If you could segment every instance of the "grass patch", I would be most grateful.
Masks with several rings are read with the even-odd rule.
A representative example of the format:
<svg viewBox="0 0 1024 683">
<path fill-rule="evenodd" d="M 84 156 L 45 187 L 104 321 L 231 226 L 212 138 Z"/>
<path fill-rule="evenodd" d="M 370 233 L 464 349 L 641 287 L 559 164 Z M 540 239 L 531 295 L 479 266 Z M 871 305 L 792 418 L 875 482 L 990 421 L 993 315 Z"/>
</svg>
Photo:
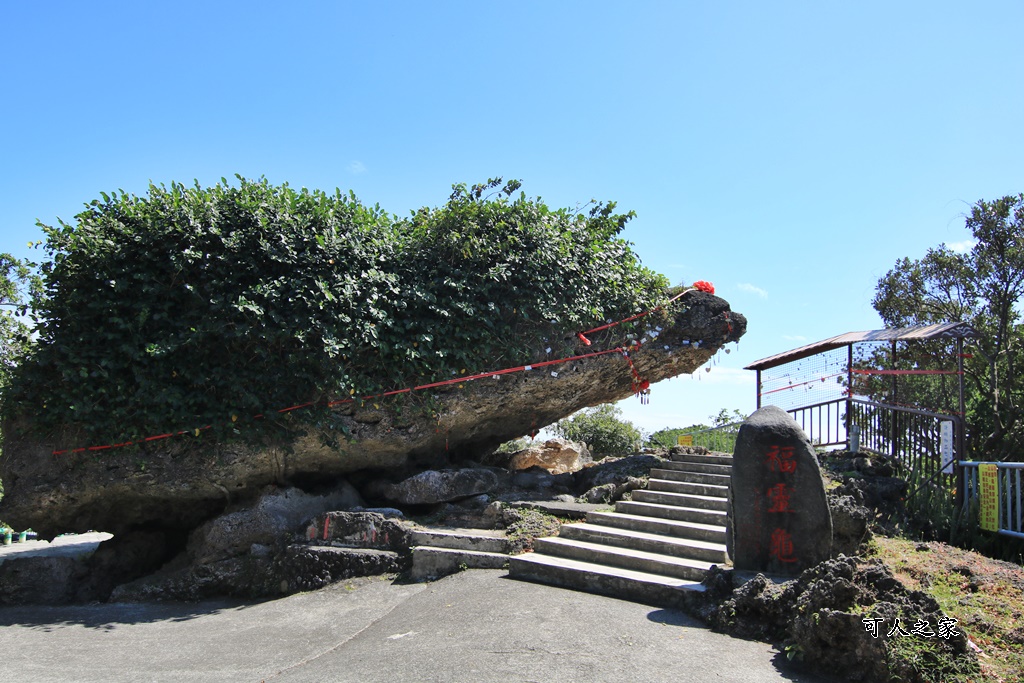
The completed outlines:
<svg viewBox="0 0 1024 683">
<path fill-rule="evenodd" d="M 870 542 L 870 555 L 881 559 L 909 589 L 926 591 L 935 598 L 945 614 L 956 620 L 958 629 L 964 631 L 976 646 L 984 681 L 1018 681 L 1024 669 L 1024 568 L 943 543 L 934 542 L 922 543 L 900 538 L 877 537 Z M 891 641 L 897 655 L 922 666 L 929 665 L 929 640 L 902 638 Z M 972 680 L 957 677 L 951 680 Z"/>
</svg>

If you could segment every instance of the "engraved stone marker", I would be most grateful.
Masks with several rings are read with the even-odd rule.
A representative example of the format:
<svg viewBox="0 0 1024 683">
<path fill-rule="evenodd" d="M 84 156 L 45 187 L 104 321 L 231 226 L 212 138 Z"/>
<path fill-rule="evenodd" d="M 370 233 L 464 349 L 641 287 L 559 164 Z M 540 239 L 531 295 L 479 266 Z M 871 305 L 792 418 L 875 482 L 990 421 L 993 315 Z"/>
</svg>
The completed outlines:
<svg viewBox="0 0 1024 683">
<path fill-rule="evenodd" d="M 829 557 L 832 543 L 832 524 L 823 482 L 813 447 L 805 433 L 789 414 L 776 406 L 766 406 L 751 415 L 740 428 L 735 448 L 730 486 L 728 550 L 736 569 L 758 571 L 776 574 L 795 575 Z"/>
</svg>

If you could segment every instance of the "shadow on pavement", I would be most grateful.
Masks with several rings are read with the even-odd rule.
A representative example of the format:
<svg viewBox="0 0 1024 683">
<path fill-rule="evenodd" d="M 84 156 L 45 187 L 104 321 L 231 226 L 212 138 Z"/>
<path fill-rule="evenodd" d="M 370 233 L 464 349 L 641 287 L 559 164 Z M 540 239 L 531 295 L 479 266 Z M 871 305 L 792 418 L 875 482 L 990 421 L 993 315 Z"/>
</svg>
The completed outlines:
<svg viewBox="0 0 1024 683">
<path fill-rule="evenodd" d="M 21 626 L 47 632 L 70 626 L 81 626 L 92 629 L 109 630 L 121 625 L 164 622 L 185 622 L 202 617 L 233 611 L 239 611 L 260 603 L 253 601 L 212 601 L 199 603 L 115 603 L 61 606 L 42 606 L 36 605 L 5 607 L 0 608 L 0 627 L 11 626 Z"/>
</svg>

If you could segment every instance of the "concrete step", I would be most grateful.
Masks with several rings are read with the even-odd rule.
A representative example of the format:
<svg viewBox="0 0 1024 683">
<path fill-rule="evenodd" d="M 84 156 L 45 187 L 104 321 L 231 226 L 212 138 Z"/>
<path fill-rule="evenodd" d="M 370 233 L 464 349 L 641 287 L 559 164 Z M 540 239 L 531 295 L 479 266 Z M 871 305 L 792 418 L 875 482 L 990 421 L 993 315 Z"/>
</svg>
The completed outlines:
<svg viewBox="0 0 1024 683">
<path fill-rule="evenodd" d="M 687 507 L 716 510 L 727 510 L 727 497 L 716 495 L 712 496 L 696 494 L 689 492 L 685 483 L 666 480 L 650 479 L 646 490 L 653 492 L 661 492 L 674 493 L 680 496 L 680 505 Z"/>
<path fill-rule="evenodd" d="M 722 526 L 697 523 L 688 521 L 641 514 L 631 514 L 618 509 L 614 513 L 604 512 L 591 513 L 587 519 L 589 523 L 606 526 L 645 532 L 724 544 L 726 540 L 726 528 Z"/>
<path fill-rule="evenodd" d="M 496 553 L 509 553 L 509 544 L 504 531 L 439 527 L 432 527 L 414 530 L 410 536 L 411 546 L 425 546 Z"/>
<path fill-rule="evenodd" d="M 675 508 L 674 513 L 668 518 L 698 523 L 725 526 L 727 517 L 726 511 L 695 508 L 689 507 L 681 504 L 679 498 L 680 494 L 642 490 L 633 491 L 632 502 L 657 504 L 663 506 Z M 653 515 L 657 516 L 668 516 L 666 515 Z"/>
<path fill-rule="evenodd" d="M 721 497 L 727 499 L 729 486 L 722 484 L 714 484 L 695 482 L 691 481 L 691 473 L 667 470 L 652 469 L 649 476 L 653 479 L 676 482 L 683 487 L 675 490 L 678 492 Z"/>
<path fill-rule="evenodd" d="M 686 469 L 686 464 L 682 463 L 665 462 L 660 464 L 660 470 L 668 470 L 685 476 L 687 480 L 696 483 L 703 483 L 728 486 L 731 478 L 730 474 L 721 474 L 696 472 Z"/>
<path fill-rule="evenodd" d="M 686 602 L 688 596 L 703 591 L 704 587 L 698 582 L 552 556 L 535 553 L 513 556 L 510 562 L 510 577 L 610 596 L 615 598 L 632 600 L 645 604 L 664 607 L 679 607 Z"/>
<path fill-rule="evenodd" d="M 731 466 L 733 463 L 733 457 L 729 455 L 714 454 L 702 455 L 679 454 L 671 456 L 671 460 L 677 462 L 690 463 L 709 464 L 724 465 Z"/>
<path fill-rule="evenodd" d="M 432 580 L 440 578 L 464 569 L 501 569 L 508 565 L 510 558 L 509 554 L 442 547 L 419 546 L 413 548 L 412 555 L 413 564 L 410 573 L 410 578 L 415 581 Z"/>
<path fill-rule="evenodd" d="M 701 582 L 712 565 L 709 562 L 642 551 L 626 548 L 593 543 L 560 537 L 536 539 L 535 552 L 547 555 L 665 576 Z"/>
<path fill-rule="evenodd" d="M 683 507 L 677 505 L 640 500 L 636 498 L 637 490 L 632 501 L 619 501 L 616 505 L 616 512 L 633 515 L 655 517 L 689 522 L 708 526 L 724 528 L 727 516 L 720 511 L 712 511 Z M 656 491 L 654 495 L 658 495 Z"/>
<path fill-rule="evenodd" d="M 708 474 L 715 474 L 725 476 L 730 476 L 732 467 L 729 465 L 711 464 L 670 461 L 659 464 L 664 469 L 669 469 L 679 471 L 683 471 Z"/>
<path fill-rule="evenodd" d="M 599 544 L 629 548 L 642 551 L 701 560 L 722 564 L 727 562 L 726 548 L 724 544 L 687 538 L 677 537 L 593 524 L 584 522 L 563 525 L 560 530 L 559 537 Z"/>
</svg>

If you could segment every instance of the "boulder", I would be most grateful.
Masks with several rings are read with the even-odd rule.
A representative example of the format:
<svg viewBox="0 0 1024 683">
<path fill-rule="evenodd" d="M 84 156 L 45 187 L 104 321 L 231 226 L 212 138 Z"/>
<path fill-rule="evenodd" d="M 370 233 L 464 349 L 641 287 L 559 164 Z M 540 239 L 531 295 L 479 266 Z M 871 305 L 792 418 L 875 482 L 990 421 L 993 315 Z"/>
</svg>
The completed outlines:
<svg viewBox="0 0 1024 683">
<path fill-rule="evenodd" d="M 17 528 L 34 528 L 42 539 L 66 532 L 96 529 L 117 534 L 139 528 L 164 528 L 186 533 L 268 486 L 316 488 L 355 472 L 373 470 L 383 473 L 448 467 L 453 460 L 478 457 L 504 443 L 584 408 L 633 396 L 637 376 L 650 383 L 698 370 L 726 343 L 737 341 L 746 331 L 746 318 L 731 311 L 726 300 L 696 290 L 685 295 L 673 306 L 671 319 L 657 314 L 637 323 L 663 327 L 656 339 L 636 335 L 647 342 L 637 348 L 621 327 L 592 337 L 588 347 L 572 331 L 537 348 L 533 354 L 509 359 L 510 366 L 537 363 L 553 358 L 546 350 L 556 346 L 567 357 L 630 346 L 628 361 L 619 351 L 457 385 L 438 386 L 414 395 L 430 402 L 392 398 L 379 401 L 371 414 L 368 406 L 337 405 L 334 430 L 303 422 L 301 409 L 273 418 L 288 422 L 295 436 L 287 443 L 258 446 L 219 442 L 194 433 L 184 424 L 180 435 L 151 441 L 139 441 L 127 448 L 88 443 L 72 430 L 40 436 L 29 422 L 7 422 L 2 429 L 4 440 L 0 471 L 5 490 L 0 517 Z"/>
<path fill-rule="evenodd" d="M 382 492 L 385 497 L 400 504 L 412 505 L 431 504 L 455 501 L 491 492 L 502 482 L 495 470 L 483 468 L 464 468 L 456 470 L 427 470 L 397 483 L 384 486 Z"/>
<path fill-rule="evenodd" d="M 869 524 L 872 518 L 872 512 L 862 505 L 858 505 L 855 499 L 848 495 L 835 495 L 829 491 L 828 500 L 833 527 L 833 540 L 831 553 L 834 558 L 841 554 L 852 556 L 857 554 L 861 544 L 870 538 Z"/>
<path fill-rule="evenodd" d="M 808 437 L 788 413 L 775 406 L 766 406 L 751 415 L 740 428 L 734 452 L 729 494 L 729 530 L 726 543 L 736 569 L 761 571 L 784 575 L 795 575 L 829 558 L 832 544 L 832 523 L 823 480 L 814 449 Z"/>
<path fill-rule="evenodd" d="M 665 461 L 656 455 L 637 454 L 618 458 L 608 457 L 593 465 L 583 469 L 573 475 L 574 483 L 574 489 L 583 493 L 595 487 L 611 484 L 621 486 L 628 483 L 633 479 L 644 479 L 649 477 L 650 469 L 660 467 Z"/>
<path fill-rule="evenodd" d="M 582 501 L 591 504 L 609 504 L 617 501 L 621 499 L 625 493 L 644 488 L 647 484 L 647 480 L 629 476 L 626 480 L 620 483 L 608 483 L 591 488 L 581 496 Z"/>
<path fill-rule="evenodd" d="M 543 444 L 535 444 L 512 455 L 508 467 L 513 470 L 522 470 L 537 466 L 542 468 L 553 474 L 562 474 L 574 472 L 580 470 L 585 464 L 593 462 L 593 458 L 585 444 L 579 444 L 560 438 L 546 440 Z"/>
<path fill-rule="evenodd" d="M 199 565 L 226 559 L 246 553 L 253 544 L 272 544 L 280 541 L 283 536 L 298 530 L 304 522 L 325 511 L 357 507 L 363 502 L 352 486 L 344 481 L 331 492 L 324 495 L 312 495 L 295 488 L 281 488 L 268 487 L 254 505 L 226 513 L 203 524 L 193 532 L 189 541 L 188 550 L 191 560 Z"/>
<path fill-rule="evenodd" d="M 0 564 L 0 606 L 32 604 L 44 604 L 48 605 L 73 603 L 77 596 L 79 584 L 89 576 L 88 560 L 79 556 L 34 556 L 22 558 L 10 559 Z"/>
<path fill-rule="evenodd" d="M 372 548 L 385 550 L 400 551 L 408 549 L 411 524 L 402 519 L 392 518 L 378 512 L 366 511 L 332 511 L 315 517 L 308 526 L 305 532 L 306 541 L 326 544 L 331 543 L 354 548 Z"/>
</svg>

